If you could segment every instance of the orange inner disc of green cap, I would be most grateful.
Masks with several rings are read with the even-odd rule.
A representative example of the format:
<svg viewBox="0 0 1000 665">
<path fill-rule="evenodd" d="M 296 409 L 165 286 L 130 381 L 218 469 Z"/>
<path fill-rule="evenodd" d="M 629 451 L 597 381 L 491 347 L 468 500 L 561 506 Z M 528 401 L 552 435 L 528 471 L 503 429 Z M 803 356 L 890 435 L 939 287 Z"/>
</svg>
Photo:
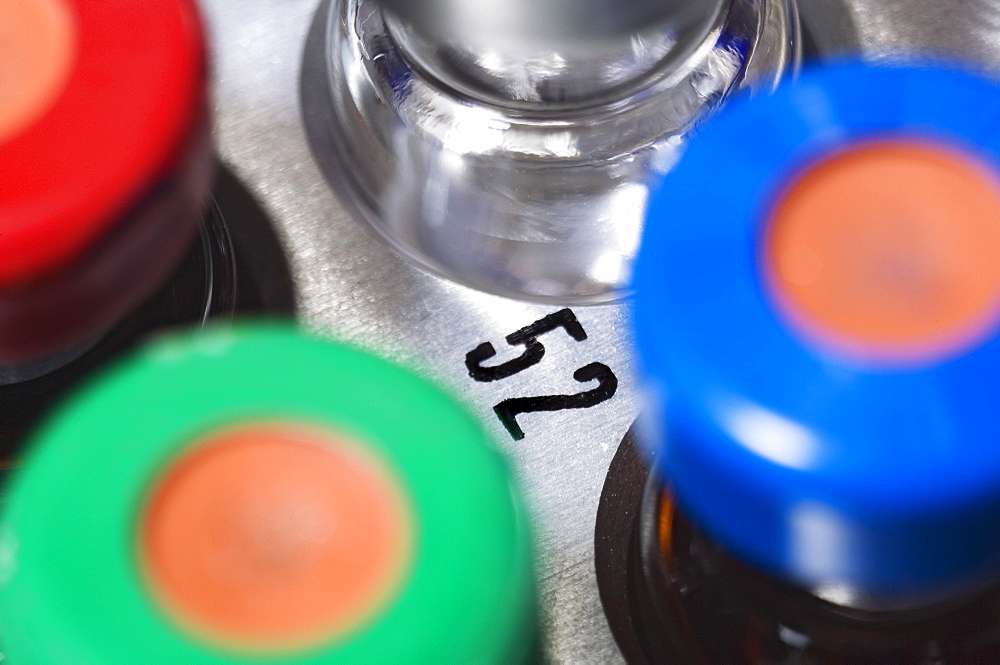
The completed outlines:
<svg viewBox="0 0 1000 665">
<path fill-rule="evenodd" d="M 819 161 L 798 178 L 776 206 L 765 233 L 764 270 L 781 309 L 803 328 L 824 340 L 875 357 L 926 360 L 971 344 L 992 330 L 1000 312 L 1000 192 L 997 175 L 983 163 L 956 150 L 933 144 L 903 141 L 879 141 L 860 145 Z"/>
<path fill-rule="evenodd" d="M 0 144 L 16 136 L 44 114 L 58 98 L 72 71 L 77 47 L 76 25 L 73 10 L 66 0 L 9 0 L 0 2 Z"/>
<path fill-rule="evenodd" d="M 288 652 L 320 645 L 359 627 L 387 604 L 400 585 L 409 562 L 413 538 L 409 506 L 399 482 L 382 461 L 349 440 L 322 430 L 287 424 L 261 424 L 224 430 L 204 439 L 171 465 L 154 487 L 140 525 L 140 554 L 149 587 L 171 618 L 208 641 L 236 651 Z"/>
</svg>

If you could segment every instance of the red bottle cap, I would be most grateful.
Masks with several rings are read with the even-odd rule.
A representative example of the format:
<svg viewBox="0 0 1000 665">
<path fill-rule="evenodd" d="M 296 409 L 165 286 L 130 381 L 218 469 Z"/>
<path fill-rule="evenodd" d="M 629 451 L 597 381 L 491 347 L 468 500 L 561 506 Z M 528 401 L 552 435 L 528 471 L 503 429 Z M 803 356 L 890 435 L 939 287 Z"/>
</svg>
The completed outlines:
<svg viewBox="0 0 1000 665">
<path fill-rule="evenodd" d="M 200 18 L 192 0 L 164 0 L 156 2 L 96 2 L 84 0 L 25 0 L 0 6 L 0 80 L 24 83 L 0 92 L 0 258 L 0 288 L 22 284 L 63 265 L 88 249 L 153 188 L 159 176 L 168 170 L 202 115 L 206 62 Z"/>
</svg>

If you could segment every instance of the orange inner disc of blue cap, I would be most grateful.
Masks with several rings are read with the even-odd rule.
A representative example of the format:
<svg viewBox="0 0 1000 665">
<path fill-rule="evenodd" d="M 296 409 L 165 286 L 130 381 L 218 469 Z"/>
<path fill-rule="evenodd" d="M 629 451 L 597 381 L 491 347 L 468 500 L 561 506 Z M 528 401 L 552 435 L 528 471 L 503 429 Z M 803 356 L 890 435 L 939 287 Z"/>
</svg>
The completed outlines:
<svg viewBox="0 0 1000 665">
<path fill-rule="evenodd" d="M 1000 188 L 997 174 L 983 162 L 956 149 L 932 143 L 886 140 L 861 144 L 818 161 L 797 178 L 779 201 L 765 230 L 764 269 L 772 295 L 783 312 L 806 334 L 824 343 L 876 358 L 926 361 L 965 347 L 991 333 L 1000 314 Z"/>
</svg>

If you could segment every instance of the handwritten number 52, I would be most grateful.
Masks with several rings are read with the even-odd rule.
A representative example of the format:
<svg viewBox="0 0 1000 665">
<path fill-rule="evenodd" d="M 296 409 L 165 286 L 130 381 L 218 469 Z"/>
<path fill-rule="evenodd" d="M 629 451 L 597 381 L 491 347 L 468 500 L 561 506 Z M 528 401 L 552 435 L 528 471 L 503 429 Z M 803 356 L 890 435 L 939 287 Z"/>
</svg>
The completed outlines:
<svg viewBox="0 0 1000 665">
<path fill-rule="evenodd" d="M 490 382 L 504 379 L 538 364 L 544 356 L 546 350 L 537 337 L 561 328 L 578 343 L 587 339 L 586 333 L 571 309 L 564 309 L 547 316 L 505 337 L 508 346 L 525 346 L 522 354 L 512 360 L 494 366 L 484 366 L 483 362 L 496 356 L 496 348 L 489 342 L 484 342 L 466 355 L 466 366 L 472 379 L 481 382 Z M 597 380 L 597 386 L 576 394 L 510 398 L 502 401 L 494 407 L 494 411 L 506 429 L 515 440 L 523 439 L 525 434 L 516 419 L 518 414 L 542 411 L 552 411 L 590 407 L 608 400 L 615 394 L 618 384 L 617 378 L 609 367 L 601 363 L 594 362 L 575 370 L 573 378 L 582 384 Z"/>
</svg>

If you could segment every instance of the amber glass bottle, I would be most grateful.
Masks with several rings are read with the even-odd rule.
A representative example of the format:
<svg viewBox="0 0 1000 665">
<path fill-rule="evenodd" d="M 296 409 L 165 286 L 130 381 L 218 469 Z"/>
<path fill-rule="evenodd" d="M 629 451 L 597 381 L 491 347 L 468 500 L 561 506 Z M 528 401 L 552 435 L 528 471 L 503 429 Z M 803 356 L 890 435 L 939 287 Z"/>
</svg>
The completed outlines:
<svg viewBox="0 0 1000 665">
<path fill-rule="evenodd" d="M 1000 662 L 1000 589 L 990 587 L 974 595 L 905 610 L 881 611 L 834 603 L 749 565 L 700 531 L 656 482 L 648 490 L 644 508 L 647 513 L 637 536 L 642 558 L 641 573 L 660 634 L 646 636 L 647 647 L 664 663 L 767 665 L 991 665 Z"/>
</svg>

